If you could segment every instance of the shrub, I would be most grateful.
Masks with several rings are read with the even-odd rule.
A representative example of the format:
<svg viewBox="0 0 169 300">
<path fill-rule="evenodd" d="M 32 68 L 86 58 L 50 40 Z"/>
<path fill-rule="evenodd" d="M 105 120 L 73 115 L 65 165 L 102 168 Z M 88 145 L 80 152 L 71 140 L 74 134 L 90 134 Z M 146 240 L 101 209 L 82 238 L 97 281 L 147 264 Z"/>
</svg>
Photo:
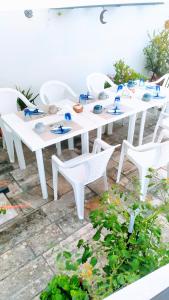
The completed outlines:
<svg viewBox="0 0 169 300">
<path fill-rule="evenodd" d="M 145 62 L 145 67 L 148 71 L 152 73 L 152 80 L 165 74 L 169 71 L 169 29 L 165 29 L 163 30 L 157 34 L 154 32 L 152 36 L 148 33 L 149 40 L 149 44 L 144 48 Z"/>
<path fill-rule="evenodd" d="M 142 79 L 147 80 L 147 77 L 139 73 L 138 73 L 133 69 L 128 66 L 123 60 L 119 60 L 114 64 L 115 70 L 115 75 L 113 79 L 114 83 L 117 84 L 122 84 L 128 82 L 130 80 L 135 80 Z"/>
<path fill-rule="evenodd" d="M 139 200 L 133 203 L 133 199 L 138 199 L 140 192 L 140 187 L 137 180 L 133 180 L 134 189 L 130 192 L 123 192 L 118 185 L 113 185 L 112 190 L 103 194 L 101 201 L 100 207 L 90 213 L 90 220 L 95 230 L 92 240 L 89 242 L 82 239 L 78 241 L 77 247 L 77 251 L 73 254 L 67 250 L 57 254 L 57 268 L 60 272 L 60 276 L 55 276 L 49 284 L 46 290 L 42 292 L 40 300 L 64 299 L 81 300 L 93 299 L 91 300 L 100 300 L 121 288 L 137 280 L 169 262 L 169 245 L 161 241 L 161 230 L 157 221 L 159 213 L 163 212 L 167 213 L 168 206 L 155 208 L 148 202 L 141 203 Z M 159 183 L 164 185 L 166 195 L 168 195 L 169 189 L 167 185 L 167 181 Z M 66 298 L 57 298 L 58 293 Z M 152 181 L 149 185 L 153 187 L 156 184 Z M 152 171 L 148 178 L 152 179 L 153 175 Z M 126 204 L 127 199 L 131 204 Z M 73 294 L 72 289 L 76 291 Z"/>
<path fill-rule="evenodd" d="M 32 93 L 30 88 L 27 90 L 21 89 L 20 87 L 16 87 L 16 89 L 24 95 L 31 103 L 35 104 L 34 102 L 36 98 L 37 98 L 39 94 L 35 95 L 37 96 L 32 95 L 34 94 Z M 23 110 L 27 107 L 23 101 L 19 98 L 17 99 L 17 103 L 21 110 Z"/>
</svg>

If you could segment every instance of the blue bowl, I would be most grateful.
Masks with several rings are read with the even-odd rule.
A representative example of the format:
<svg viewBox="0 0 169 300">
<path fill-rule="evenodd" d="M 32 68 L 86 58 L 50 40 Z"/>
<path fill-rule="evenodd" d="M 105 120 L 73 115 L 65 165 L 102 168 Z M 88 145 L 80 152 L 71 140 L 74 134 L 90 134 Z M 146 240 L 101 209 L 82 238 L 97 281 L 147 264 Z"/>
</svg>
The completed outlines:
<svg viewBox="0 0 169 300">
<path fill-rule="evenodd" d="M 144 95 L 143 93 L 142 99 L 143 101 L 148 102 L 152 99 L 152 95 L 149 93 L 145 93 Z"/>
<path fill-rule="evenodd" d="M 93 113 L 98 114 L 102 113 L 103 109 L 102 105 L 95 105 L 93 109 Z"/>
</svg>

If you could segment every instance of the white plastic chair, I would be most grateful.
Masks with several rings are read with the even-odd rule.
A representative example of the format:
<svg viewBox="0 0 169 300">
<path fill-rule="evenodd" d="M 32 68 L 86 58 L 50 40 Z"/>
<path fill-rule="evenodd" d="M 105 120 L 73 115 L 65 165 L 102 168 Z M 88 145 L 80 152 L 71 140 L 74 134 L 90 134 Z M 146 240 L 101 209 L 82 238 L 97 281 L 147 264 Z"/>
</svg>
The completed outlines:
<svg viewBox="0 0 169 300">
<path fill-rule="evenodd" d="M 146 176 L 148 173 L 148 169 L 150 168 L 157 169 L 163 166 L 167 165 L 168 171 L 168 177 L 169 175 L 169 141 L 161 143 L 150 143 L 140 146 L 135 147 L 125 140 L 123 142 L 120 159 L 117 177 L 117 184 L 120 180 L 122 169 L 125 156 L 134 164 L 137 166 L 139 173 L 141 190 L 140 201 L 144 201 L 147 193 L 148 183 L 149 185 L 149 180 Z M 165 134 L 165 130 L 161 135 L 161 141 Z"/>
<path fill-rule="evenodd" d="M 36 106 L 28 101 L 28 99 L 21 93 L 15 89 L 9 88 L 0 88 L 0 116 L 4 115 L 2 114 L 14 113 L 18 111 L 17 102 L 17 98 L 19 98 L 25 103 L 27 107 L 32 108 L 36 108 Z M 15 159 L 14 154 L 14 140 L 12 134 L 12 133 L 9 127 L 3 123 L 2 119 L 0 117 L 0 126 L 2 131 L 3 137 L 3 143 L 4 147 L 6 145 L 9 158 L 10 162 L 13 163 Z"/>
<path fill-rule="evenodd" d="M 40 91 L 40 98 L 43 104 L 47 105 L 48 104 L 53 104 L 58 102 L 63 101 L 66 99 L 72 100 L 76 102 L 77 102 L 78 97 L 74 91 L 66 84 L 63 82 L 55 80 L 50 81 L 46 82 L 41 86 Z M 68 140 L 68 145 L 69 149 L 73 150 L 74 149 L 74 145 L 73 138 L 72 138 Z M 57 154 L 60 155 L 61 153 L 61 143 L 58 143 L 56 146 L 57 150 Z"/>
<path fill-rule="evenodd" d="M 51 80 L 53 81 L 48 81 L 43 84 L 40 89 L 40 97 L 43 104 L 52 104 L 66 99 L 67 98 L 76 102 L 77 102 L 78 97 L 76 93 L 66 84 L 63 82 L 55 80 Z"/>
<path fill-rule="evenodd" d="M 106 89 L 104 88 L 105 82 L 108 82 L 112 87 L 116 88 L 116 86 L 113 82 L 109 77 L 102 73 L 93 73 L 89 75 L 88 75 L 86 80 L 87 84 L 87 87 L 90 94 L 95 97 L 98 97 L 99 93 L 105 91 L 106 93 Z"/>
<path fill-rule="evenodd" d="M 91 95 L 97 98 L 98 98 L 99 94 L 99 93 L 104 91 L 106 94 L 106 89 L 104 88 L 105 82 L 108 82 L 111 86 L 112 88 L 113 86 L 116 91 L 117 89 L 117 88 L 115 84 L 113 82 L 109 77 L 102 73 L 93 73 L 89 75 L 88 74 L 86 81 L 88 90 Z M 111 135 L 113 130 L 113 124 L 108 124 L 108 134 Z"/>
<path fill-rule="evenodd" d="M 153 84 L 157 84 L 162 82 L 162 85 L 160 85 L 166 88 L 169 88 L 169 73 L 166 74 L 162 76 L 162 77 L 157 80 L 151 83 Z"/>
<path fill-rule="evenodd" d="M 166 104 L 163 108 L 159 116 L 159 118 L 155 127 L 155 129 L 153 135 L 153 142 L 155 141 L 159 127 L 160 128 L 169 130 L 169 111 L 167 114 L 166 110 L 167 112 L 167 108 L 168 104 Z"/>
<path fill-rule="evenodd" d="M 54 193 L 54 200 L 57 200 L 58 173 L 61 173 L 72 186 L 74 191 L 75 199 L 77 208 L 77 212 L 79 219 L 84 219 L 84 186 L 96 180 L 101 177 L 104 177 L 104 182 L 105 190 L 108 190 L 108 186 L 106 172 L 107 165 L 110 158 L 114 150 L 118 146 L 111 146 L 99 139 L 96 139 L 94 143 L 93 149 L 92 153 L 84 154 L 77 157 L 66 162 L 60 161 L 56 156 L 52 156 L 53 183 Z M 104 151 L 100 152 L 102 148 Z"/>
</svg>

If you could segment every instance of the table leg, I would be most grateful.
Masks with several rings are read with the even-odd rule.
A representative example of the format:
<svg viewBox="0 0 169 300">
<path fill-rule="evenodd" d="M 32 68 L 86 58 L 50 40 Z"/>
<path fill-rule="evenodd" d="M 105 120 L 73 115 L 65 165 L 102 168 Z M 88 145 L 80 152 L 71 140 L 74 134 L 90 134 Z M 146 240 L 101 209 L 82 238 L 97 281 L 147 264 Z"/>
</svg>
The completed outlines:
<svg viewBox="0 0 169 300">
<path fill-rule="evenodd" d="M 47 199 L 48 197 L 47 187 L 46 180 L 44 165 L 43 158 L 42 150 L 40 149 L 35 152 L 36 153 L 36 157 L 38 169 L 39 176 L 40 182 L 42 193 L 43 199 Z"/>
<path fill-rule="evenodd" d="M 97 138 L 101 139 L 102 137 L 102 127 L 98 127 L 100 128 L 97 128 Z"/>
<path fill-rule="evenodd" d="M 129 119 L 128 135 L 127 139 L 129 142 L 129 143 L 133 144 L 134 134 L 135 128 L 136 118 L 136 114 L 134 114 L 130 116 Z"/>
<path fill-rule="evenodd" d="M 17 155 L 19 166 L 21 170 L 24 170 L 26 167 L 24 155 L 22 146 L 22 142 L 21 141 L 18 137 L 18 136 L 13 133 L 14 142 Z"/>
<path fill-rule="evenodd" d="M 140 127 L 139 140 L 139 146 L 142 145 L 144 132 L 146 117 L 147 111 L 144 111 L 142 114 Z"/>
<path fill-rule="evenodd" d="M 90 133 L 86 132 L 81 135 L 82 150 L 82 154 L 89 153 L 89 134 Z"/>
</svg>

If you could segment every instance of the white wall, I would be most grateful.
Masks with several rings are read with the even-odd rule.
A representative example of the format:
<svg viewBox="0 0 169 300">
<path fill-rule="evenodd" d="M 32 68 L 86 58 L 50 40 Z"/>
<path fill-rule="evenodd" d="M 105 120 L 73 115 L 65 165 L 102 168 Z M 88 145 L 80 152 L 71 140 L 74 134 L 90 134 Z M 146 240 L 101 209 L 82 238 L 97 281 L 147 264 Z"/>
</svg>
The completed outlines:
<svg viewBox="0 0 169 300">
<path fill-rule="evenodd" d="M 164 21 L 169 18 L 169 4 L 165 5 L 120 7 L 109 7 L 105 15 L 105 19 L 108 23 L 104 25 L 100 24 L 99 17 L 102 8 L 88 8 L 80 9 L 62 10 L 62 15 L 58 17 L 58 10 L 49 10 L 34 11 L 34 17 L 28 20 L 24 15 L 23 11 L 0 12 L 0 87 L 20 85 L 25 88 L 32 86 L 34 91 L 38 91 L 41 84 L 47 80 L 54 79 L 63 80 L 69 84 L 78 92 L 86 92 L 85 78 L 90 72 L 97 71 L 108 73 L 113 73 L 113 63 L 118 59 L 123 58 L 130 65 L 138 71 L 143 71 L 143 54 L 142 50 L 148 41 L 147 32 L 151 32 L 155 29 L 161 29 L 164 25 Z"/>
</svg>

